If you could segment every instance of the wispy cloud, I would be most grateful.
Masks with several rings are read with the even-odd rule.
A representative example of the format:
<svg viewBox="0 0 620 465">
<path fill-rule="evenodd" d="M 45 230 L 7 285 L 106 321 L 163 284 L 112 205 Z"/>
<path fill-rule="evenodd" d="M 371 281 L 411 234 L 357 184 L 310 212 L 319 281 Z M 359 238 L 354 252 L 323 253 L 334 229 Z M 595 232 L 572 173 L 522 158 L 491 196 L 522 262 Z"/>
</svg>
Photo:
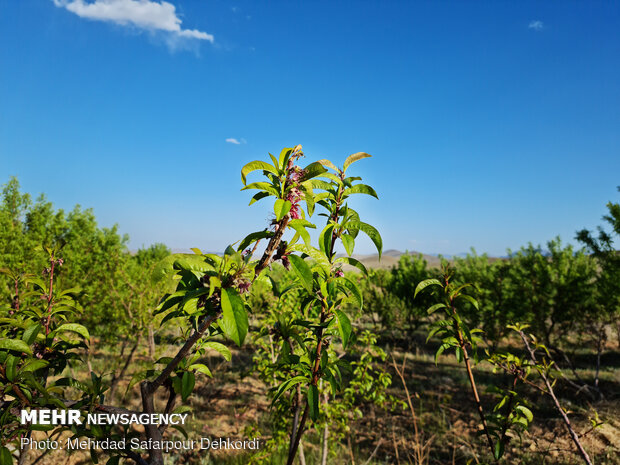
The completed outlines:
<svg viewBox="0 0 620 465">
<path fill-rule="evenodd" d="M 99 21 L 110 22 L 124 26 L 132 26 L 138 29 L 146 30 L 153 33 L 158 32 L 168 34 L 172 38 L 178 38 L 204 40 L 214 43 L 214 35 L 195 29 L 183 29 L 181 25 L 182 21 L 176 14 L 176 7 L 172 4 L 165 1 L 137 0 L 96 0 L 92 2 L 87 2 L 83 0 L 53 0 L 56 6 L 66 9 L 82 18 Z"/>
<path fill-rule="evenodd" d="M 228 143 L 234 144 L 235 145 L 246 144 L 246 140 L 242 138 L 239 140 L 235 138 L 227 138 L 225 141 Z"/>
<path fill-rule="evenodd" d="M 528 26 L 529 29 L 532 29 L 536 31 L 542 31 L 544 28 L 544 24 L 542 21 L 538 20 L 531 20 Z"/>
</svg>

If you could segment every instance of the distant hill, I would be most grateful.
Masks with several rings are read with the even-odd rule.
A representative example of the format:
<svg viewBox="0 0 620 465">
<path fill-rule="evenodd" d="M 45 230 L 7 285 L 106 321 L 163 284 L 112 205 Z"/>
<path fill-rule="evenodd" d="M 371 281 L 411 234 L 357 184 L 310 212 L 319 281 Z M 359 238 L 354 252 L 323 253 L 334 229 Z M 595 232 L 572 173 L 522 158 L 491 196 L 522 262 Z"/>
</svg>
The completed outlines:
<svg viewBox="0 0 620 465">
<path fill-rule="evenodd" d="M 391 248 L 383 253 L 380 261 L 378 254 L 362 255 L 353 255 L 353 258 L 355 258 L 364 264 L 367 268 L 378 269 L 389 269 L 397 265 L 400 257 L 406 253 Z M 414 251 L 409 252 L 405 252 L 409 255 L 416 256 L 421 254 L 426 261 L 429 268 L 437 268 L 440 266 L 441 262 L 439 255 L 430 254 L 426 254 Z M 449 262 L 452 262 L 454 258 L 463 258 L 467 256 L 464 252 L 463 254 L 453 255 L 444 255 L 444 258 L 448 259 Z M 342 268 L 346 271 L 353 271 L 357 269 L 348 265 Z M 489 261 L 493 262 L 497 260 L 505 259 L 506 258 L 489 257 Z"/>
<path fill-rule="evenodd" d="M 390 249 L 385 251 L 382 255 L 380 261 L 378 254 L 362 255 L 355 254 L 351 257 L 355 258 L 364 264 L 367 268 L 380 269 L 389 269 L 397 265 L 400 258 L 405 253 L 394 249 Z M 429 267 L 438 267 L 440 264 L 440 259 L 436 256 L 426 254 L 422 254 L 423 258 L 427 261 Z M 356 268 L 347 265 L 343 268 L 346 271 L 356 270 Z M 415 256 L 421 253 L 418 252 L 413 251 L 408 253 L 406 254 Z"/>
<path fill-rule="evenodd" d="M 402 252 L 395 249 L 390 249 L 383 252 L 380 261 L 378 254 L 355 254 L 351 256 L 364 264 L 367 268 L 378 269 L 389 269 L 397 265 L 400 257 L 406 253 L 409 255 L 414 256 L 421 254 L 426 261 L 429 268 L 439 268 L 441 261 L 438 254 L 426 254 L 414 251 Z M 451 262 L 455 258 L 463 258 L 468 255 L 465 253 L 454 255 L 442 255 Z M 172 249 L 172 253 L 194 253 L 189 249 L 176 248 Z M 357 271 L 358 269 L 350 265 L 346 265 L 342 268 L 346 271 Z M 488 257 L 491 262 L 500 259 L 505 259 L 505 257 L 500 258 L 496 257 Z M 211 252 L 203 250 L 204 253 L 214 253 L 222 256 L 221 252 Z M 342 253 L 337 256 L 343 256 Z"/>
</svg>

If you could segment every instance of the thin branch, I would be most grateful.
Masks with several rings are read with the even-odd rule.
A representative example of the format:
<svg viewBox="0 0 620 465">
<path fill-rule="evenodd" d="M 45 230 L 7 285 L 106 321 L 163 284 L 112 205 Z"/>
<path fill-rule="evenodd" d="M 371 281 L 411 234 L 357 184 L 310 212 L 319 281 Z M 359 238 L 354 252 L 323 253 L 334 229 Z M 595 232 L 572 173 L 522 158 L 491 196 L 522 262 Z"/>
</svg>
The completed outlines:
<svg viewBox="0 0 620 465">
<path fill-rule="evenodd" d="M 547 388 L 547 392 L 552 398 L 556 408 L 560 413 L 562 417 L 569 434 L 585 463 L 589 465 L 592 465 L 591 460 L 582 445 L 577 434 L 572 427 L 569 418 L 561 406 L 554 392 L 550 382 L 543 370 L 538 370 Z M 533 363 L 536 365 L 537 361 L 535 353 L 532 349 L 525 335 L 522 330 L 518 331 L 525 346 Z"/>
</svg>

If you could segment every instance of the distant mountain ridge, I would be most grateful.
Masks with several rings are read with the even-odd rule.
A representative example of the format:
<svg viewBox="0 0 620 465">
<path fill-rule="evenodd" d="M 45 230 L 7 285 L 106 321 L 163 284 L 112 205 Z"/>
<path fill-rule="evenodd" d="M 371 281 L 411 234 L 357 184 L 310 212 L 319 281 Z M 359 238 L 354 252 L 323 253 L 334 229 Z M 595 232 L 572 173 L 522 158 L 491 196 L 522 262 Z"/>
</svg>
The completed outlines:
<svg viewBox="0 0 620 465">
<path fill-rule="evenodd" d="M 401 256 L 406 254 L 412 256 L 421 255 L 426 261 L 429 268 L 435 268 L 439 267 L 441 263 L 440 256 L 441 256 L 451 261 L 455 258 L 464 258 L 469 254 L 465 253 L 452 255 L 446 254 L 431 254 L 414 251 L 403 252 L 395 249 L 389 249 L 383 252 L 380 261 L 378 254 L 355 254 L 351 256 L 363 263 L 367 268 L 378 269 L 389 269 L 397 265 Z M 193 253 L 190 249 L 174 248 L 171 253 Z M 342 268 L 346 271 L 353 271 L 358 269 L 352 266 L 346 265 Z M 489 257 L 490 262 L 505 257 Z M 222 253 L 205 251 L 203 250 L 204 253 L 214 253 L 218 255 L 222 255 Z M 339 257 L 345 254 L 338 254 Z"/>
<path fill-rule="evenodd" d="M 355 254 L 352 256 L 364 264 L 367 268 L 380 269 L 390 269 L 397 265 L 401 256 L 406 254 L 412 256 L 422 255 L 423 259 L 426 260 L 428 268 L 438 268 L 441 264 L 440 256 L 452 261 L 456 258 L 465 258 L 468 254 L 464 253 L 453 255 L 429 254 L 413 251 L 402 252 L 395 249 L 390 249 L 383 252 L 380 261 L 378 254 L 368 254 L 370 255 Z M 493 257 L 489 256 L 489 261 L 493 262 L 504 258 L 500 257 Z M 355 268 L 348 265 L 344 267 L 345 271 L 355 270 Z"/>
<path fill-rule="evenodd" d="M 397 265 L 401 256 L 405 255 L 405 253 L 395 249 L 390 249 L 383 252 L 379 261 L 379 254 L 371 254 L 367 255 L 355 254 L 351 257 L 355 258 L 364 264 L 367 268 L 380 269 L 388 269 Z M 406 254 L 413 256 L 421 255 L 426 260 L 429 267 L 438 267 L 441 262 L 439 257 L 414 251 L 407 251 Z M 348 271 L 356 268 L 347 266 L 343 268 Z"/>
</svg>

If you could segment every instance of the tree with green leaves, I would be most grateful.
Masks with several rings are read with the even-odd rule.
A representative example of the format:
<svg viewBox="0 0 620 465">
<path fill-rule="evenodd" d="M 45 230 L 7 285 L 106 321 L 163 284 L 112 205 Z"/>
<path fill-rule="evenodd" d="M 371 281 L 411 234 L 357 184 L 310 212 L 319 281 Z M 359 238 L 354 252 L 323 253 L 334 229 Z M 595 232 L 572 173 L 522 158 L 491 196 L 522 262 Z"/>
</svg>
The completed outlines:
<svg viewBox="0 0 620 465">
<path fill-rule="evenodd" d="M 608 213 L 602 218 L 612 230 L 607 231 L 600 225 L 596 233 L 584 229 L 577 232 L 576 238 L 587 247 L 596 261 L 596 282 L 594 286 L 596 293 L 596 311 L 592 318 L 591 327 L 594 331 L 597 350 L 596 367 L 594 386 L 598 391 L 599 375 L 601 364 L 601 355 L 607 338 L 606 331 L 606 325 L 615 325 L 618 342 L 620 348 L 620 254 L 616 248 L 617 242 L 620 237 L 620 204 L 609 202 L 607 205 Z"/>
<path fill-rule="evenodd" d="M 297 374 L 284 382 L 281 391 L 299 385 L 303 385 L 303 413 L 291 436 L 289 463 L 293 461 L 308 418 L 317 421 L 319 414 L 318 384 L 320 378 L 335 382 L 339 375 L 339 368 L 329 359 L 329 348 L 335 330 L 346 348 L 351 332 L 351 322 L 340 306 L 344 300 L 355 299 L 361 307 L 361 294 L 355 283 L 345 277 L 341 266 L 348 264 L 366 269 L 352 256 L 356 235 L 361 231 L 367 234 L 381 252 L 381 237 L 374 227 L 361 221 L 357 212 L 348 206 L 348 197 L 354 194 L 377 195 L 371 187 L 356 182 L 360 178 L 347 176 L 346 172 L 350 164 L 369 155 L 364 153 L 357 153 L 347 158 L 341 170 L 327 160 L 311 163 L 302 169 L 295 163 L 304 155 L 300 146 L 284 149 L 277 158 L 270 154 L 271 162 L 253 161 L 243 167 L 241 174 L 244 190 L 258 190 L 249 204 L 272 196 L 274 216 L 269 228 L 249 234 L 234 248 L 230 245 L 222 256 L 194 251 L 195 255 L 174 254 L 165 259 L 154 271 L 155 277 L 169 283 L 171 290 L 162 300 L 157 312 L 164 314 L 162 322 L 179 318 L 188 322 L 189 327 L 175 356 L 159 361 L 161 366 L 145 372 L 140 386 L 144 413 L 153 413 L 155 395 L 161 387 L 168 391 L 167 413 L 173 410 L 178 393 L 184 401 L 193 391 L 196 371 L 211 374 L 199 360 L 209 348 L 225 353 L 225 347 L 212 340 L 221 335 L 238 345 L 242 344 L 248 331 L 248 296 L 254 282 L 268 282 L 264 272 L 273 262 L 280 261 L 296 278 L 292 287 L 302 291 L 301 311 L 306 316 L 295 323 L 311 335 L 302 341 L 304 355 L 292 360 Z M 326 210 L 327 223 L 319 236 L 319 247 L 312 246 L 308 229 L 316 227 L 304 217 L 313 213 L 317 204 Z M 149 463 L 159 465 L 164 461 L 161 451 L 150 450 Z M 146 436 L 158 442 L 163 435 L 158 429 L 146 427 Z M 260 170 L 265 180 L 247 184 L 247 175 Z M 334 249 L 339 239 L 349 256 L 337 258 Z M 268 243 L 259 259 L 254 258 L 262 239 Z M 295 231 L 290 241 L 283 238 L 287 230 Z M 302 201 L 306 206 L 306 213 L 302 208 Z"/>
</svg>

